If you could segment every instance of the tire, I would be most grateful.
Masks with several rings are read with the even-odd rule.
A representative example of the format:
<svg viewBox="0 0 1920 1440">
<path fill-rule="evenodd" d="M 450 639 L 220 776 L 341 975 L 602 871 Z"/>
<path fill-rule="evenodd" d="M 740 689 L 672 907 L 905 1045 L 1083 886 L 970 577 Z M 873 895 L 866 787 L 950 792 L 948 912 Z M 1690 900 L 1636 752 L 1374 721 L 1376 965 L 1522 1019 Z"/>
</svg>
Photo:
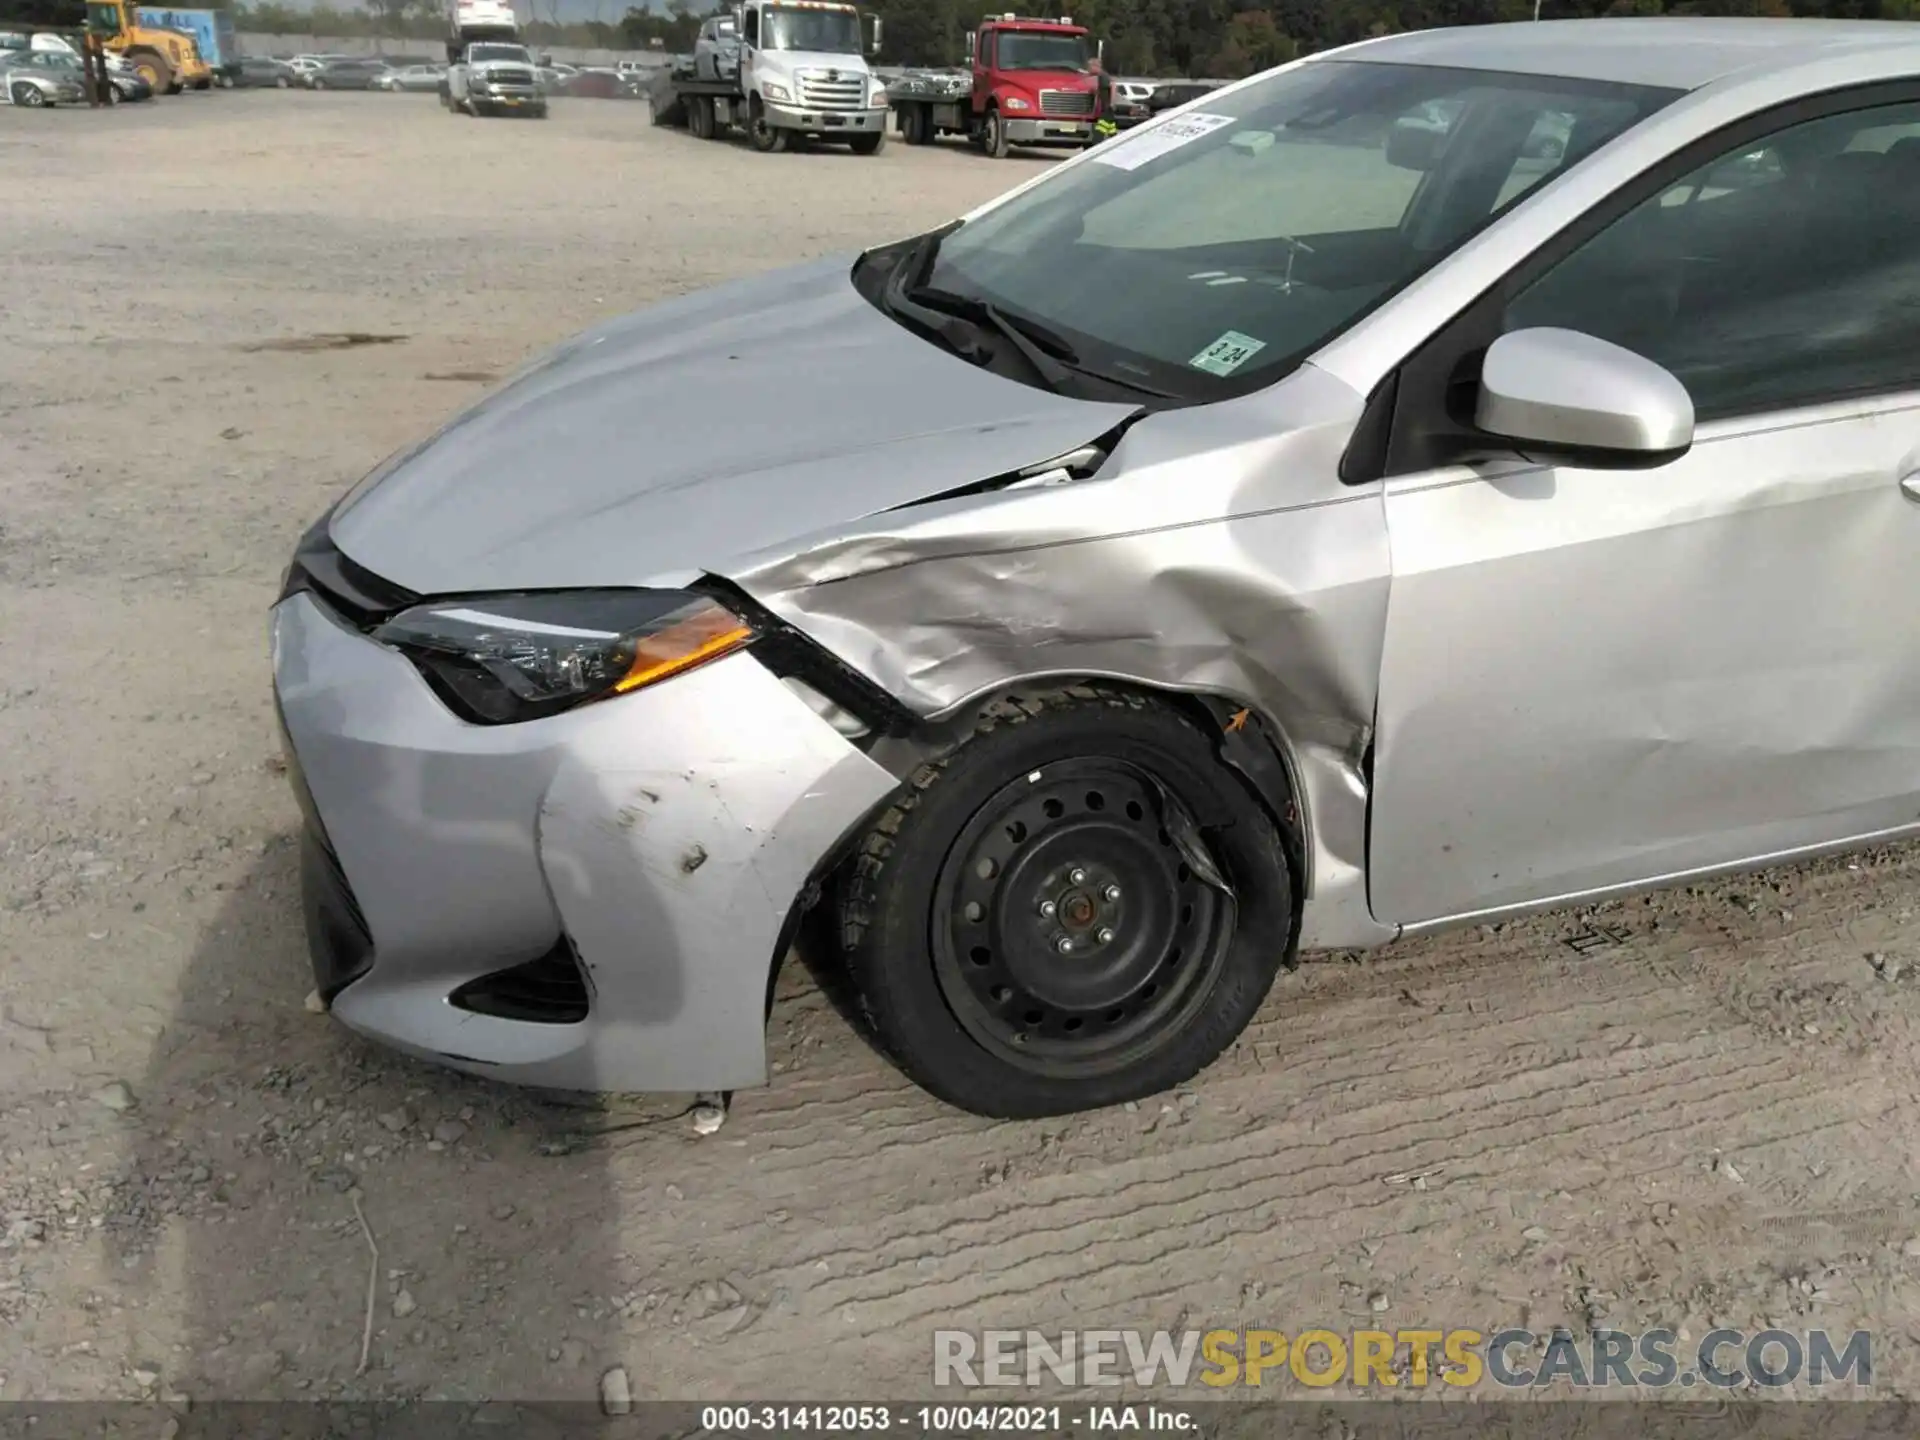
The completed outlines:
<svg viewBox="0 0 1920 1440">
<path fill-rule="evenodd" d="M 43 108 L 48 106 L 46 95 L 38 87 L 28 83 L 23 82 L 15 85 L 12 90 L 12 100 L 15 105 L 26 108 Z"/>
<path fill-rule="evenodd" d="M 982 147 L 986 154 L 995 159 L 1007 158 L 1009 147 L 1005 123 L 997 109 L 989 109 L 984 119 L 982 133 Z"/>
<path fill-rule="evenodd" d="M 163 56 L 153 51 L 136 51 L 129 57 L 134 68 L 147 82 L 156 95 L 175 93 L 172 68 Z"/>
<path fill-rule="evenodd" d="M 290 80 L 285 76 L 277 76 L 275 82 L 276 88 L 285 89 L 290 88 Z"/>
<path fill-rule="evenodd" d="M 748 129 L 749 139 L 753 149 L 761 153 L 780 153 L 788 148 L 789 138 L 787 132 L 772 126 L 766 119 L 764 109 L 756 97 L 751 103 Z"/>
<path fill-rule="evenodd" d="M 311 83 L 311 88 L 317 91 L 323 91 L 328 88 L 325 81 L 322 78 L 316 77 Z"/>
<path fill-rule="evenodd" d="M 700 140 L 710 140 L 715 138 L 717 126 L 712 99 L 704 96 L 691 96 L 685 102 L 688 130 L 693 137 Z"/>
<path fill-rule="evenodd" d="M 872 1031 L 910 1077 L 938 1097 L 974 1113 L 1009 1119 L 1061 1114 L 1138 1099 L 1183 1083 L 1212 1062 L 1246 1027 L 1266 995 L 1293 939 L 1292 880 L 1281 835 L 1264 808 L 1217 757 L 1213 737 L 1181 711 L 1125 689 L 1080 685 L 997 701 L 953 752 L 918 769 L 860 842 L 840 891 L 840 937 L 851 978 Z M 1212 866 L 1231 893 L 1201 879 Z"/>
<path fill-rule="evenodd" d="M 854 154 L 862 156 L 871 156 L 880 152 L 884 145 L 885 137 L 883 133 L 865 134 L 853 137 L 849 142 L 849 147 Z"/>
<path fill-rule="evenodd" d="M 927 106 L 917 104 L 906 107 L 902 113 L 901 126 L 904 139 L 910 145 L 926 145 L 933 139 L 931 116 Z"/>
</svg>

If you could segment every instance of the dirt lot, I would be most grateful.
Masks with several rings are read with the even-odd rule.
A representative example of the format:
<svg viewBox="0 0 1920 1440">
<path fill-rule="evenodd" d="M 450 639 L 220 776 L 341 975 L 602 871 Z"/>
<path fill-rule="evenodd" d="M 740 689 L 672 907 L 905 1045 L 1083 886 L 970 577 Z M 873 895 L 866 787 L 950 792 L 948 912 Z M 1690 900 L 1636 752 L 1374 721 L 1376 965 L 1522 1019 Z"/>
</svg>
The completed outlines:
<svg viewBox="0 0 1920 1440">
<path fill-rule="evenodd" d="M 1032 173 L 1037 161 L 990 162 L 963 150 L 765 157 L 648 128 L 643 107 L 576 101 L 545 125 L 449 119 L 428 98 L 231 93 L 108 112 L 0 116 L 0 251 L 10 260 L 0 372 L 0 1212 L 0 1397 L 592 1397 L 603 1369 L 624 1364 L 639 1396 L 865 1398 L 927 1394 L 934 1326 L 1595 1326 L 1875 1328 L 1879 1391 L 1910 1391 L 1920 1322 L 1918 858 L 1904 849 L 1358 956 L 1312 956 L 1228 1057 L 1177 1097 L 1061 1122 L 995 1125 L 942 1109 L 879 1062 L 795 965 L 772 1019 L 775 1084 L 740 1096 L 718 1135 L 696 1137 L 675 1098 L 567 1107 L 376 1053 L 306 1008 L 290 794 L 276 764 L 264 616 L 294 538 L 334 494 L 532 352 L 591 320 L 717 279 L 921 229 Z M 356 1201 L 380 1247 L 370 1366 L 358 1375 L 369 1259 Z M 297 343 L 336 331 L 392 338 L 343 350 Z"/>
</svg>

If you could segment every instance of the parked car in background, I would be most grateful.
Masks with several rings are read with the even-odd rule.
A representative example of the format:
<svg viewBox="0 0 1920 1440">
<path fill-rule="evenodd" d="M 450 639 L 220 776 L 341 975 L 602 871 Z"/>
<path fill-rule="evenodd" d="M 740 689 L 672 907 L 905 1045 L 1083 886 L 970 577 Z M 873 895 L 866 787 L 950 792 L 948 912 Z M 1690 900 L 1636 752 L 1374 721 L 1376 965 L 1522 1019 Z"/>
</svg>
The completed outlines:
<svg viewBox="0 0 1920 1440">
<path fill-rule="evenodd" d="M 154 89 L 139 72 L 121 57 L 107 52 L 107 75 L 111 92 L 108 103 L 137 102 L 152 99 Z M 16 62 L 24 68 L 42 70 L 71 79 L 79 84 L 85 99 L 85 63 L 76 52 L 57 50 L 40 50 L 20 53 Z"/>
<path fill-rule="evenodd" d="M 1164 110 L 1180 106 L 1220 88 L 1220 82 L 1197 80 L 1173 80 L 1156 82 L 1145 102 L 1150 113 L 1157 114 Z"/>
<path fill-rule="evenodd" d="M 374 80 L 372 88 L 394 92 L 421 93 L 437 93 L 444 82 L 446 67 L 427 63 L 419 63 L 391 69 Z"/>
<path fill-rule="evenodd" d="M 370 57 L 358 57 L 333 61 L 309 73 L 304 80 L 306 87 L 315 90 L 367 90 L 374 87 L 376 80 L 388 73 L 389 67 L 383 59 Z"/>
<path fill-rule="evenodd" d="M 136 103 L 151 100 L 155 93 L 152 87 L 143 75 L 133 70 L 122 71 L 109 68 L 109 81 L 114 93 L 114 100 L 118 103 Z"/>
<path fill-rule="evenodd" d="M 299 73 L 287 62 L 267 57 L 241 57 L 238 64 L 234 82 L 237 86 L 255 88 L 289 88 L 299 83 Z"/>
<path fill-rule="evenodd" d="M 78 70 L 69 70 L 53 61 L 52 52 L 0 51 L 0 96 L 7 104 L 28 108 L 42 108 L 63 104 L 84 104 L 87 96 Z"/>
<path fill-rule="evenodd" d="M 339 54 L 301 54 L 293 57 L 287 62 L 296 73 L 303 77 L 309 76 L 331 63 L 343 60 L 361 58 Z"/>
<path fill-rule="evenodd" d="M 562 93 L 570 97 L 583 98 L 618 99 L 628 95 L 628 82 L 613 70 L 602 68 L 582 69 L 567 81 Z"/>
</svg>

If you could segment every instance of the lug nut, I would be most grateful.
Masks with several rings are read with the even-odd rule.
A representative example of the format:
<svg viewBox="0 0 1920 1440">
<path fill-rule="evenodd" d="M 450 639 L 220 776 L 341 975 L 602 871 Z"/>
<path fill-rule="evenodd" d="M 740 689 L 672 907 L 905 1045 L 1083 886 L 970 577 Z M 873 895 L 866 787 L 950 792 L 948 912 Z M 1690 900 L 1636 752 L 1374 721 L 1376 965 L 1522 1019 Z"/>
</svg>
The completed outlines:
<svg viewBox="0 0 1920 1440">
<path fill-rule="evenodd" d="M 1087 877 L 1084 869 L 1076 868 L 1070 872 L 1069 878 L 1070 882 L 1076 885 L 1083 884 Z"/>
<path fill-rule="evenodd" d="M 1108 884 L 1103 891 L 1103 898 L 1110 903 L 1116 901 L 1120 898 L 1121 892 L 1120 887 L 1116 884 Z"/>
<path fill-rule="evenodd" d="M 1071 953 L 1074 947 L 1073 942 L 1069 937 L 1063 936 L 1056 941 L 1055 947 L 1058 953 L 1065 954 Z"/>
<path fill-rule="evenodd" d="M 1038 909 L 1040 916 L 1050 918 L 1056 914 L 1056 904 L 1051 898 L 1040 902 Z"/>
<path fill-rule="evenodd" d="M 1097 938 L 1101 944 L 1111 943 L 1114 938 L 1115 932 L 1110 928 L 1102 928 L 1097 933 Z"/>
</svg>

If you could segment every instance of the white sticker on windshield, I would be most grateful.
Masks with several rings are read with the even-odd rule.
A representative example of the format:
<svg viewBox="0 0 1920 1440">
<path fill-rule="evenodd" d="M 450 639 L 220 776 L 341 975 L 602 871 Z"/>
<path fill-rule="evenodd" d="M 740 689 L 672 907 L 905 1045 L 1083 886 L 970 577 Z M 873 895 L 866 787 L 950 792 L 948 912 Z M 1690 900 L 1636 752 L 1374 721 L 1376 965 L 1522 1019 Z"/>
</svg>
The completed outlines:
<svg viewBox="0 0 1920 1440">
<path fill-rule="evenodd" d="M 1230 329 L 1188 362 L 1192 366 L 1220 376 L 1227 376 L 1266 346 L 1265 342 Z"/>
<path fill-rule="evenodd" d="M 1147 126 L 1099 147 L 1092 157 L 1092 162 L 1130 171 L 1235 122 L 1234 117 L 1206 112 L 1197 112 Z"/>
</svg>

